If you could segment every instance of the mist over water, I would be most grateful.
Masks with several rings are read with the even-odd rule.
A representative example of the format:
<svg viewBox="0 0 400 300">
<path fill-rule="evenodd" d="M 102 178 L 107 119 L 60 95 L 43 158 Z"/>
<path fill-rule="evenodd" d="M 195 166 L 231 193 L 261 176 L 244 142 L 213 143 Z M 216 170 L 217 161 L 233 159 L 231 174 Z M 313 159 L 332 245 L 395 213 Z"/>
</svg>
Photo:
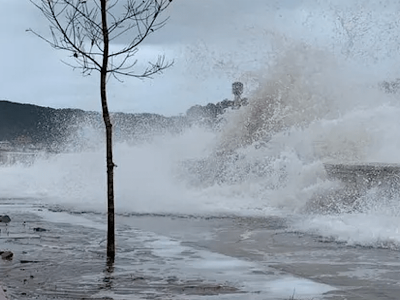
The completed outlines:
<svg viewBox="0 0 400 300">
<path fill-rule="evenodd" d="M 337 191 L 342 183 L 328 180 L 323 164 L 327 162 L 375 162 L 396 163 L 400 161 L 400 103 L 396 95 L 388 94 L 380 89 L 378 83 L 386 78 L 365 75 L 361 76 L 351 65 L 345 66 L 341 60 L 328 51 L 298 43 L 276 54 L 264 71 L 257 74 L 257 87 L 247 96 L 250 104 L 237 110 L 230 110 L 225 113 L 217 130 L 196 126 L 188 127 L 177 133 L 161 134 L 137 144 L 119 143 L 115 144 L 115 181 L 116 209 L 118 213 L 138 213 L 210 216 L 238 215 L 243 216 L 263 216 L 278 215 L 290 219 L 292 230 L 315 234 L 354 245 L 400 248 L 400 201 L 397 191 L 387 193 L 380 188 L 373 189 L 353 203 L 347 203 Z M 32 165 L 17 164 L 0 167 L 2 198 L 32 198 L 40 202 L 68 210 L 81 211 L 106 212 L 106 192 L 105 155 L 101 134 L 83 126 L 81 137 L 85 139 L 85 150 L 38 157 Z M 309 205 L 316 198 L 320 199 L 318 208 Z M 186 167 L 201 161 L 201 168 Z M 333 202 L 337 208 L 333 212 L 328 209 Z"/>
</svg>

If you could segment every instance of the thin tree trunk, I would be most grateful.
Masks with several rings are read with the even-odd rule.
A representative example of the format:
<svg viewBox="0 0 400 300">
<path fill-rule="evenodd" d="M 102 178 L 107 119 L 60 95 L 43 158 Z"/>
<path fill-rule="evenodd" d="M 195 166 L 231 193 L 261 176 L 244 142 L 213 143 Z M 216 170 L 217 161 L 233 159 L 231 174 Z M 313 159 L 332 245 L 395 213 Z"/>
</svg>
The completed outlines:
<svg viewBox="0 0 400 300">
<path fill-rule="evenodd" d="M 112 124 L 110 118 L 107 101 L 107 96 L 106 85 L 108 65 L 109 47 L 109 40 L 107 22 L 107 0 L 101 0 L 102 30 L 104 47 L 103 54 L 103 59 L 100 77 L 101 79 L 101 98 L 103 117 L 106 130 L 106 146 L 107 168 L 107 189 L 108 211 L 107 247 L 107 257 L 109 262 L 114 262 L 115 256 L 115 226 L 114 203 L 114 186 L 113 182 L 114 168 L 112 146 Z"/>
<path fill-rule="evenodd" d="M 125 12 L 118 15 L 112 14 L 112 9 L 119 0 L 96 0 L 86 5 L 90 1 L 76 0 L 71 1 L 30 0 L 43 14 L 50 23 L 51 39 L 47 38 L 28 28 L 28 30 L 49 44 L 54 48 L 68 51 L 75 58 L 77 63 L 76 67 L 82 69 L 83 73 L 87 75 L 94 71 L 100 71 L 100 88 L 102 111 L 106 134 L 107 197 L 108 206 L 107 223 L 107 265 L 112 266 L 115 259 L 115 219 L 114 196 L 114 171 L 115 165 L 113 161 L 112 124 L 108 108 L 107 95 L 107 81 L 110 75 L 129 76 L 139 78 L 148 78 L 172 65 L 172 63 L 165 62 L 163 56 L 159 56 L 156 63 L 150 63 L 142 72 L 137 74 L 131 69 L 135 62 L 131 60 L 138 50 L 138 46 L 151 34 L 163 26 L 168 18 L 162 21 L 157 21 L 158 17 L 170 4 L 173 0 L 125 0 Z M 110 55 L 109 42 L 127 32 L 132 33 L 131 41 Z M 117 58 L 117 63 L 113 63 L 109 56 Z M 109 15 L 110 23 L 106 20 Z"/>
</svg>

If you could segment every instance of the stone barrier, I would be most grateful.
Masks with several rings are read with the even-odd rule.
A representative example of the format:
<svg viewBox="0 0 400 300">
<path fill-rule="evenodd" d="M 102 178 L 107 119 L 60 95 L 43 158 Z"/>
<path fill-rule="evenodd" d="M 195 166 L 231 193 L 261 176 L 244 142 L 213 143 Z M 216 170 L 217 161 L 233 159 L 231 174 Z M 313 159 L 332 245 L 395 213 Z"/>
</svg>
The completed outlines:
<svg viewBox="0 0 400 300">
<path fill-rule="evenodd" d="M 361 190 L 369 189 L 374 187 L 381 186 L 400 187 L 400 164 L 380 163 L 327 163 L 324 165 L 329 179 L 342 181 L 347 185 L 353 186 L 358 189 Z"/>
<path fill-rule="evenodd" d="M 0 151 L 0 166 L 3 165 L 10 165 L 14 164 L 19 163 L 27 165 L 31 165 L 34 162 L 38 155 L 38 153 L 32 152 L 18 152 L 4 151 Z"/>
</svg>

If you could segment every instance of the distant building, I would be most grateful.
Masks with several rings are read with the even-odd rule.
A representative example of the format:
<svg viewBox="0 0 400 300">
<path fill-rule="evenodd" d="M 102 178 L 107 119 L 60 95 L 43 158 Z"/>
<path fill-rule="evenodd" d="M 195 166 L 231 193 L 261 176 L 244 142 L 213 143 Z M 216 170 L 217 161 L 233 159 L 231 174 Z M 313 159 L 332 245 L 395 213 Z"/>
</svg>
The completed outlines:
<svg viewBox="0 0 400 300">
<path fill-rule="evenodd" d="M 0 141 L 0 151 L 9 151 L 13 149 L 12 144 L 8 141 Z"/>
<path fill-rule="evenodd" d="M 234 104 L 233 106 L 237 108 L 241 107 L 239 106 L 244 106 L 248 104 L 248 99 L 246 98 L 242 98 L 241 95 L 243 94 L 244 86 L 242 82 L 234 82 L 232 85 L 232 92 L 234 96 L 234 101 L 233 99 Z"/>
<path fill-rule="evenodd" d="M 204 125 L 215 126 L 218 122 L 218 116 L 223 114 L 228 109 L 238 109 L 242 106 L 246 106 L 248 103 L 248 98 L 241 98 L 244 88 L 243 83 L 239 82 L 234 82 L 232 85 L 232 91 L 234 98 L 233 100 L 226 99 L 215 104 L 213 103 L 209 103 L 205 106 L 199 105 L 195 105 L 189 108 L 186 112 L 186 116 L 190 124 L 195 123 Z"/>
<path fill-rule="evenodd" d="M 13 141 L 18 145 L 25 146 L 32 143 L 32 139 L 28 136 L 23 135 L 19 136 Z"/>
<path fill-rule="evenodd" d="M 385 93 L 394 94 L 399 93 L 400 89 L 400 78 L 397 78 L 397 79 L 390 81 L 383 81 L 379 83 L 379 85 L 380 89 L 384 91 Z"/>
</svg>

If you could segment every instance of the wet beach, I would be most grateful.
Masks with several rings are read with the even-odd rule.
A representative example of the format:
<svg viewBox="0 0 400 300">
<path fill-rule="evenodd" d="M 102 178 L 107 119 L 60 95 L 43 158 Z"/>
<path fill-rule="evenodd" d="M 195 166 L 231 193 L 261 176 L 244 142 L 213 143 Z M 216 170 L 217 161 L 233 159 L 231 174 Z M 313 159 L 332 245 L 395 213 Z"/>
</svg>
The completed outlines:
<svg viewBox="0 0 400 300">
<path fill-rule="evenodd" d="M 114 265 L 107 265 L 105 254 L 105 216 L 101 214 L 68 212 L 40 205 L 28 200 L 2 200 L 0 208 L 10 216 L 12 220 L 7 227 L 1 225 L 0 250 L 11 250 L 14 255 L 12 260 L 0 260 L 1 280 L 7 299 L 288 299 L 294 295 L 294 299 L 396 299 L 400 292 L 399 251 L 350 246 L 316 236 L 297 233 L 290 229 L 290 220 L 274 216 L 262 218 L 242 217 L 209 218 L 153 215 L 118 215 L 117 220 L 117 255 Z"/>
</svg>

